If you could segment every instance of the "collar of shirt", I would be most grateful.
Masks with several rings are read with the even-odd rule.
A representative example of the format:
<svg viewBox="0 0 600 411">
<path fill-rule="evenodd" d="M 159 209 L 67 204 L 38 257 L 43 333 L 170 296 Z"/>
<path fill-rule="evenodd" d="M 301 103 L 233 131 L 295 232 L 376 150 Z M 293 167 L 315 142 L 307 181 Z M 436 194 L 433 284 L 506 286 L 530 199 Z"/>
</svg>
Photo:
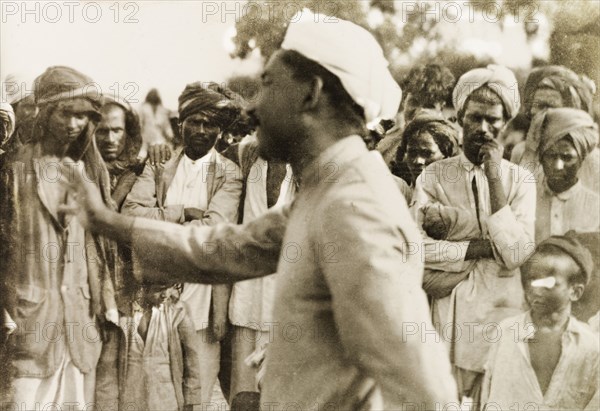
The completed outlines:
<svg viewBox="0 0 600 411">
<path fill-rule="evenodd" d="M 549 187 L 547 183 L 547 179 L 544 177 L 543 187 L 546 193 L 547 194 L 553 197 L 555 197 L 562 201 L 566 201 L 574 195 L 581 189 L 582 185 L 580 181 L 577 181 L 577 183 L 567 190 L 560 193 L 556 193 L 552 191 Z"/>
<path fill-rule="evenodd" d="M 211 162 L 212 157 L 216 155 L 216 151 L 213 147 L 207 154 L 200 158 L 196 160 L 192 160 L 184 153 L 183 158 L 184 166 L 186 171 L 202 171 L 203 164 L 207 164 Z"/>
<path fill-rule="evenodd" d="M 531 311 L 527 311 L 521 315 L 521 318 L 519 326 L 521 332 L 516 336 L 518 341 L 525 342 L 529 341 L 535 337 L 535 330 L 531 316 Z M 581 331 L 581 327 L 577 320 L 570 316 L 567 323 L 567 327 L 563 336 L 563 339 L 573 334 L 579 334 Z"/>
<path fill-rule="evenodd" d="M 339 176 L 340 169 L 343 164 L 349 163 L 363 154 L 368 152 L 365 144 L 361 137 L 357 135 L 351 135 L 340 140 L 328 148 L 306 166 L 301 174 L 300 183 L 303 187 L 318 185 L 323 182 L 336 182 Z"/>
</svg>

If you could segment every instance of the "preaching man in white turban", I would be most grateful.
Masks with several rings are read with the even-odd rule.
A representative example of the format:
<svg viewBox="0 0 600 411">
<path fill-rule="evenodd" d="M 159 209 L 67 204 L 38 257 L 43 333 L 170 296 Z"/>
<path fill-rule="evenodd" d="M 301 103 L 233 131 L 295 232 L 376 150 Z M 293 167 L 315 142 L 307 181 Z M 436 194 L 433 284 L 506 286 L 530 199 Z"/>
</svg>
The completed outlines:
<svg viewBox="0 0 600 411">
<path fill-rule="evenodd" d="M 413 212 L 425 235 L 424 254 L 428 277 L 433 273 L 438 277 L 434 282 L 439 286 L 435 289 L 428 288 L 428 292 L 433 298 L 434 323 L 444 339 L 449 341 L 451 358 L 460 396 L 471 399 L 477 405 L 487 352 L 497 336 L 497 323 L 506 317 L 520 313 L 522 309 L 523 295 L 518 268 L 533 250 L 535 213 L 535 184 L 530 183 L 532 175 L 525 170 L 503 159 L 503 148 L 497 138 L 510 119 L 516 115 L 519 105 L 517 82 L 512 72 L 505 67 L 492 65 L 467 72 L 459 80 L 453 92 L 453 100 L 459 123 L 463 128 L 463 153 L 434 163 L 423 170 L 416 183 L 413 199 Z M 476 228 L 475 234 L 464 238 L 449 237 L 448 231 L 430 218 L 429 208 L 439 204 L 460 209 L 471 218 L 471 226 Z"/>
<path fill-rule="evenodd" d="M 102 206 L 97 191 L 75 172 L 70 185 L 78 196 L 80 207 L 70 210 L 84 217 L 92 229 L 131 245 L 145 280 L 216 283 L 233 282 L 278 272 L 274 309 L 273 340 L 268 349 L 261 401 L 261 409 L 361 409 L 372 406 L 388 409 L 434 409 L 458 402 L 447 354 L 432 328 L 426 297 L 421 288 L 423 266 L 416 245 L 422 241 L 405 202 L 379 153 L 369 152 L 360 136 L 365 134 L 366 123 L 395 115 L 400 102 L 400 91 L 389 72 L 380 46 L 366 30 L 344 20 L 326 24 L 325 17 L 306 10 L 293 18 L 281 48 L 271 58 L 262 75 L 262 91 L 250 113 L 258 121 L 258 148 L 263 158 L 290 163 L 302 187 L 291 207 L 274 207 L 260 217 L 242 226 L 222 224 L 211 227 L 183 226 L 118 215 Z"/>
</svg>

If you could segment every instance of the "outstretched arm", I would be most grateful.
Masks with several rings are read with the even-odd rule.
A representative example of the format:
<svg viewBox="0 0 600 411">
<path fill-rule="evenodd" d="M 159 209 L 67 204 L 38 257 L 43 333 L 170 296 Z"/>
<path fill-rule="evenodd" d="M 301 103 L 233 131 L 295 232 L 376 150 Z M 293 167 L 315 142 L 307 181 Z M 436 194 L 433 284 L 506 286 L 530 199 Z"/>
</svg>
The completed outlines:
<svg viewBox="0 0 600 411">
<path fill-rule="evenodd" d="M 61 212 L 75 214 L 87 229 L 122 243 L 131 244 L 136 256 L 134 263 L 141 269 L 133 271 L 142 273 L 144 281 L 157 282 L 182 282 L 227 283 L 272 274 L 276 269 L 288 217 L 288 208 L 273 208 L 259 218 L 246 225 L 220 224 L 212 227 L 186 226 L 165 222 L 121 215 L 109 209 L 104 205 L 98 188 L 83 175 L 83 162 L 75 163 L 71 160 L 64 160 L 63 165 L 63 183 L 67 183 L 76 200 L 77 205 L 61 207 Z"/>
</svg>

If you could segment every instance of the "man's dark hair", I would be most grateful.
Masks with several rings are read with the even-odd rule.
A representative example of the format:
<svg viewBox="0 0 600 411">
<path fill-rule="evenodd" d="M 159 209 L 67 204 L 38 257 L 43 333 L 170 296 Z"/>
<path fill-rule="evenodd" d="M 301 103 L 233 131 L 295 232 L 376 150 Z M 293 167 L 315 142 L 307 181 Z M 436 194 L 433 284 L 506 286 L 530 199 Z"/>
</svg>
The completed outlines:
<svg viewBox="0 0 600 411">
<path fill-rule="evenodd" d="M 365 125 L 365 116 L 363 107 L 354 101 L 345 89 L 338 77 L 313 60 L 307 58 L 301 54 L 293 50 L 284 50 L 281 54 L 282 61 L 293 70 L 293 77 L 297 80 L 305 82 L 312 80 L 315 76 L 321 78 L 323 82 L 323 91 L 327 93 L 336 106 L 336 117 L 344 122 L 362 131 L 360 135 L 365 136 L 367 132 Z"/>
</svg>

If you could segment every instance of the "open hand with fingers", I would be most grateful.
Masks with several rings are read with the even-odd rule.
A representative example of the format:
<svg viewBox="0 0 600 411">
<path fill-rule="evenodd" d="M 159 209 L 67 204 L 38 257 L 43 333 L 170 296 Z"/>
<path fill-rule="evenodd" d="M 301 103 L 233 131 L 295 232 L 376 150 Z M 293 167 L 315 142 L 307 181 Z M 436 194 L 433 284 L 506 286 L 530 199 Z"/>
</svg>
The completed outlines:
<svg viewBox="0 0 600 411">
<path fill-rule="evenodd" d="M 74 201 L 59 206 L 59 212 L 62 213 L 76 216 L 85 228 L 93 228 L 95 220 L 100 213 L 109 211 L 105 205 L 99 189 L 92 180 L 87 177 L 84 164 L 81 160 L 76 162 L 70 158 L 66 158 L 61 161 L 61 184 L 65 184 L 69 193 Z"/>
</svg>

